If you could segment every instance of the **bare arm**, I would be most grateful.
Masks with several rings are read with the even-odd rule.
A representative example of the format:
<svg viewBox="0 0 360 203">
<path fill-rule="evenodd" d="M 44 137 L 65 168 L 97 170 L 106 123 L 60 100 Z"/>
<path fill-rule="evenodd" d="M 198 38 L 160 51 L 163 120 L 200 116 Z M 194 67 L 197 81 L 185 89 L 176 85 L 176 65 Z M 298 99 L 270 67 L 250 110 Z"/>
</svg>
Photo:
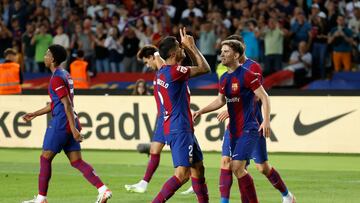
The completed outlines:
<svg viewBox="0 0 360 203">
<path fill-rule="evenodd" d="M 31 45 L 35 45 L 36 41 L 36 35 L 37 37 L 36 33 L 32 38 L 31 41 Z"/>
<path fill-rule="evenodd" d="M 338 37 L 338 32 L 337 31 L 334 33 L 330 33 L 328 37 L 328 44 L 331 44 L 334 40 L 337 35 Z"/>
<path fill-rule="evenodd" d="M 254 92 L 257 97 L 261 100 L 262 104 L 263 121 L 261 125 L 260 126 L 259 131 L 263 130 L 263 135 L 267 137 L 271 136 L 270 135 L 270 103 L 268 95 L 262 86 L 261 86 L 254 91 Z"/>
<path fill-rule="evenodd" d="M 50 112 L 51 112 L 51 105 L 49 102 L 45 107 L 32 113 L 29 113 L 25 114 L 22 118 L 23 118 L 23 120 L 27 121 L 31 121 L 33 119 L 38 116 L 40 116 L 44 114 L 46 114 Z"/>
<path fill-rule="evenodd" d="M 81 136 L 79 131 L 77 129 L 75 125 L 75 119 L 73 109 L 70 100 L 69 96 L 68 95 L 61 98 L 61 102 L 63 103 L 65 112 L 67 117 L 70 128 L 74 138 L 76 141 L 80 142 L 83 140 L 83 136 Z"/>
<path fill-rule="evenodd" d="M 207 106 L 201 109 L 193 114 L 193 120 L 194 120 L 199 116 L 202 114 L 203 114 L 217 110 L 224 106 L 226 103 L 225 97 L 224 95 L 219 93 L 218 97 L 212 102 Z"/>
<path fill-rule="evenodd" d="M 194 41 L 193 37 L 186 34 L 186 32 L 185 28 L 181 29 L 180 30 L 181 42 L 182 44 L 188 52 L 191 59 L 193 61 L 197 64 L 196 66 L 192 66 L 190 69 L 190 77 L 194 77 L 197 76 L 210 72 L 210 67 L 208 63 L 204 57 L 200 52 L 196 46 Z"/>
</svg>

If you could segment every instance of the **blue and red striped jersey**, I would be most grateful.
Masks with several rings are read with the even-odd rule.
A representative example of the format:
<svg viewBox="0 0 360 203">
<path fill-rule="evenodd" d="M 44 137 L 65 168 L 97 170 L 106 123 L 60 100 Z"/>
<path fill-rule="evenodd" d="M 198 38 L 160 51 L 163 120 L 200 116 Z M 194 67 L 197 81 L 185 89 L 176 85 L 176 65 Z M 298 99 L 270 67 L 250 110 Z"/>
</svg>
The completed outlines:
<svg viewBox="0 0 360 203">
<path fill-rule="evenodd" d="M 156 123 L 155 134 L 159 135 L 164 133 L 163 126 L 163 114 L 164 110 L 162 105 L 161 104 L 159 96 L 157 81 L 157 79 L 156 74 L 153 81 L 153 87 L 155 100 L 157 105 L 157 112 Z"/>
<path fill-rule="evenodd" d="M 259 79 L 261 84 L 263 83 L 262 70 L 261 66 L 255 61 L 251 59 L 247 58 L 243 64 L 241 65 L 245 68 L 253 72 L 257 75 Z M 261 124 L 263 120 L 261 108 L 261 101 L 254 100 L 254 104 L 256 107 L 256 116 L 259 123 Z"/>
<path fill-rule="evenodd" d="M 65 97 L 65 96 L 69 95 L 71 102 L 72 107 L 74 106 L 73 102 L 74 94 L 73 80 L 71 78 L 70 74 L 65 70 L 61 68 L 56 68 L 55 72 L 53 73 L 49 83 L 48 92 L 49 95 L 51 99 L 51 105 L 52 115 L 53 119 L 57 119 L 59 121 L 57 124 L 57 128 L 60 130 L 65 130 L 65 129 L 69 132 L 70 132 L 70 128 L 64 107 L 63 103 L 61 102 L 61 98 Z M 76 115 L 74 115 L 75 118 L 78 124 L 78 120 Z"/>
<path fill-rule="evenodd" d="M 184 132 L 194 132 L 193 125 L 192 116 L 190 110 L 190 91 L 188 86 L 188 82 L 190 75 L 190 68 L 188 67 L 177 65 L 165 65 L 156 73 L 157 80 L 156 82 L 158 86 L 158 94 L 160 102 L 164 109 L 163 115 L 164 123 L 164 135 L 167 135 L 171 133 Z"/>
<path fill-rule="evenodd" d="M 234 72 L 230 73 L 227 72 L 222 75 L 219 82 L 219 93 L 225 95 L 230 120 L 229 123 L 230 136 L 238 137 L 242 135 L 244 131 L 253 130 L 258 130 L 259 126 L 257 119 L 256 112 L 255 97 L 254 91 L 261 86 L 260 80 L 256 74 L 240 65 Z"/>
</svg>

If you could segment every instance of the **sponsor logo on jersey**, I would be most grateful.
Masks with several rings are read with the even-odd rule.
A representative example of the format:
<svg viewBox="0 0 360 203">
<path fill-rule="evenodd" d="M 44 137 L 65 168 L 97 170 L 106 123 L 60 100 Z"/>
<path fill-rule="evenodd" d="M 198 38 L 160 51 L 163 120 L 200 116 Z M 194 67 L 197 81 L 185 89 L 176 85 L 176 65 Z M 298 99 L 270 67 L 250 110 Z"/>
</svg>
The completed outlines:
<svg viewBox="0 0 360 203">
<path fill-rule="evenodd" d="M 238 97 L 229 98 L 225 97 L 227 103 L 229 103 L 240 102 L 240 98 Z"/>
<path fill-rule="evenodd" d="M 232 87 L 231 85 L 232 89 L 232 91 L 237 91 L 239 87 L 238 83 L 232 83 Z"/>
</svg>

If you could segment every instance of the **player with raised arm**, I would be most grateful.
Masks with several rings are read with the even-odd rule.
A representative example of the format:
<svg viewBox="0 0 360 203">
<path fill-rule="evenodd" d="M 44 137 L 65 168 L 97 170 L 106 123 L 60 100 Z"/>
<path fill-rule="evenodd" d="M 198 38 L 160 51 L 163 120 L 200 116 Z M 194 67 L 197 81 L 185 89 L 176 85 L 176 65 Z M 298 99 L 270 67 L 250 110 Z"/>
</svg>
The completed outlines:
<svg viewBox="0 0 360 203">
<path fill-rule="evenodd" d="M 155 203 L 165 202 L 191 177 L 193 188 L 199 202 L 204 203 L 209 201 L 208 192 L 204 174 L 203 158 L 201 150 L 194 134 L 193 123 L 190 108 L 190 91 L 188 85 L 188 78 L 204 74 L 210 71 L 209 65 L 203 56 L 196 47 L 193 37 L 186 34 L 185 28 L 180 29 L 181 46 L 175 37 L 165 37 L 159 44 L 159 50 L 161 57 L 166 60 L 166 66 L 164 66 L 156 73 L 158 89 L 158 92 L 161 104 L 164 108 L 164 120 L 163 124 L 165 140 L 170 145 L 175 173 L 163 186 L 161 190 L 152 202 Z M 192 60 L 196 62 L 196 66 L 186 67 L 178 64 L 185 58 L 184 48 L 188 52 Z"/>
<path fill-rule="evenodd" d="M 142 180 L 135 184 L 131 185 L 125 185 L 126 190 L 129 191 L 139 193 L 144 193 L 147 189 L 148 183 L 149 183 L 159 164 L 160 160 L 160 154 L 165 144 L 164 132 L 163 127 L 163 111 L 159 101 L 159 97 L 157 92 L 158 86 L 156 82 L 156 78 L 155 76 L 153 81 L 154 87 L 154 94 L 155 100 L 157 104 L 157 115 L 156 126 L 154 134 L 151 144 L 150 149 L 150 157 L 145 174 Z M 153 70 L 157 70 L 161 68 L 166 63 L 160 56 L 157 48 L 151 45 L 147 45 L 139 50 L 137 57 L 138 59 L 143 61 L 144 64 Z"/>
<path fill-rule="evenodd" d="M 288 190 L 279 173 L 269 164 L 268 160 L 266 142 L 265 137 L 261 136 L 253 152 L 252 151 L 251 159 L 253 159 L 256 165 L 257 170 L 268 178 L 269 182 L 282 194 L 283 203 L 296 203 L 295 198 L 293 194 Z M 231 160 L 229 146 L 230 148 L 230 141 L 229 128 L 225 132 L 223 140 L 222 154 L 221 169 L 219 185 L 221 196 L 221 203 L 225 203 L 229 202 L 229 198 L 232 181 L 232 176 L 230 166 L 230 162 Z M 251 59 L 246 57 L 245 52 L 239 61 L 244 68 L 248 69 L 258 75 L 262 84 L 262 70 L 259 64 L 255 61 Z M 261 102 L 256 98 L 254 102 L 256 107 L 256 118 L 260 124 L 263 120 L 261 109 Z M 226 111 L 219 113 L 218 118 L 220 122 L 224 122 L 229 116 L 227 109 Z M 244 49 L 246 49 L 244 42 L 242 37 L 238 35 L 230 35 L 227 39 L 240 41 L 244 45 Z"/>
<path fill-rule="evenodd" d="M 59 66 L 63 62 L 67 59 L 67 51 L 61 45 L 51 45 L 48 49 L 44 58 L 45 65 L 51 70 L 52 74 L 49 84 L 48 90 L 51 101 L 46 107 L 32 113 L 28 113 L 23 116 L 24 121 L 30 121 L 38 116 L 40 116 L 52 112 L 52 119 L 46 131 L 42 147 L 43 149 L 40 159 L 39 188 L 38 195 L 32 200 L 22 202 L 25 203 L 47 203 L 47 196 L 48 186 L 51 176 L 51 163 L 54 157 L 63 150 L 67 156 L 71 164 L 71 166 L 79 170 L 83 175 L 93 186 L 97 188 L 99 193 L 97 198 L 96 203 L 105 203 L 111 198 L 112 193 L 103 183 L 89 164 L 82 160 L 80 143 L 84 138 L 80 133 L 81 127 L 76 114 L 73 109 L 74 105 L 73 101 L 74 97 L 74 91 L 73 82 L 68 72 Z"/>
</svg>

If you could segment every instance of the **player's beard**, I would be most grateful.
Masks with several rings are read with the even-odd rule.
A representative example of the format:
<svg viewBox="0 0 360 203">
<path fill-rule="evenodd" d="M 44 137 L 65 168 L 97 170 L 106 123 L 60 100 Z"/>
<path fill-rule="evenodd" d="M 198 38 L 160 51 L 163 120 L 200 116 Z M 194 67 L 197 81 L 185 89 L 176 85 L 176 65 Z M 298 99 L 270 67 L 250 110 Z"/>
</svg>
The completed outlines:
<svg viewBox="0 0 360 203">
<path fill-rule="evenodd" d="M 182 50 L 176 53 L 176 60 L 179 64 L 180 63 L 185 59 L 186 55 L 185 56 L 184 50 Z"/>
</svg>

